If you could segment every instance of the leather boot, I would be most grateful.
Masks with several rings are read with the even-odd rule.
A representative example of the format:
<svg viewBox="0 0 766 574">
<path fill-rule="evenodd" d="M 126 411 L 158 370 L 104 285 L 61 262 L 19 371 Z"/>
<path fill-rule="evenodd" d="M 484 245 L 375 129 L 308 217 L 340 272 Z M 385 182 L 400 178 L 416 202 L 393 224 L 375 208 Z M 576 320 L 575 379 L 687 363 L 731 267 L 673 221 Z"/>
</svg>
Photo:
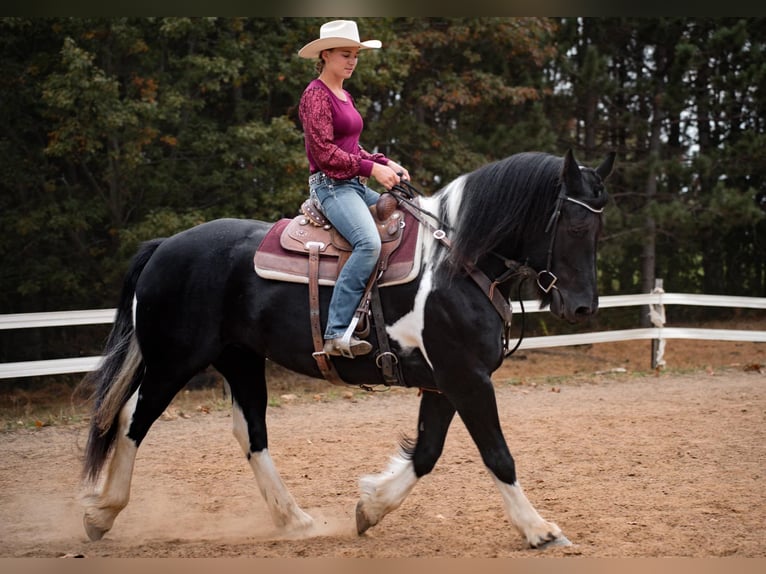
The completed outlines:
<svg viewBox="0 0 766 574">
<path fill-rule="evenodd" d="M 352 336 L 349 343 L 349 350 L 350 354 L 341 350 L 342 346 L 342 337 L 325 340 L 323 350 L 327 355 L 338 356 L 342 356 L 350 358 L 357 356 L 368 354 L 372 350 L 372 346 L 368 341 L 362 340 Z"/>
</svg>

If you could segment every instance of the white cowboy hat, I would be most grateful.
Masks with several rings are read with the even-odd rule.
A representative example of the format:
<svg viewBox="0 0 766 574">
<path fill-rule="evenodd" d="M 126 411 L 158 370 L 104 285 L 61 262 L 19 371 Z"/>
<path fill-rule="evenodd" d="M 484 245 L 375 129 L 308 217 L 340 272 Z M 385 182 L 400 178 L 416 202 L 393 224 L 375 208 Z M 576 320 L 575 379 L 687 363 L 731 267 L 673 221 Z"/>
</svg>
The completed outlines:
<svg viewBox="0 0 766 574">
<path fill-rule="evenodd" d="M 309 43 L 299 50 L 298 55 L 303 58 L 313 59 L 317 58 L 322 50 L 343 47 L 353 47 L 361 49 L 377 48 L 381 48 L 382 44 L 379 40 L 368 40 L 361 43 L 356 23 L 348 20 L 335 20 L 322 25 L 320 29 L 320 38 Z"/>
</svg>

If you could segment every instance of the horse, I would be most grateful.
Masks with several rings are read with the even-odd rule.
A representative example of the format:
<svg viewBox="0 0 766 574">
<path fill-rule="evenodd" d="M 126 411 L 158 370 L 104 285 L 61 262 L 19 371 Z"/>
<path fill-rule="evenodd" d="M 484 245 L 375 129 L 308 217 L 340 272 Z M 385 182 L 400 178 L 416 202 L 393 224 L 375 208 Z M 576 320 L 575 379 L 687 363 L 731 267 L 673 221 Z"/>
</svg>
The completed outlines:
<svg viewBox="0 0 766 574">
<path fill-rule="evenodd" d="M 430 196 L 417 197 L 422 255 L 414 279 L 379 289 L 385 332 L 403 377 L 401 385 L 421 388 L 416 438 L 403 436 L 385 471 L 358 479 L 361 493 L 355 508 L 356 529 L 360 536 L 401 505 L 419 480 L 430 473 L 442 453 L 448 428 L 458 412 L 500 492 L 507 517 L 531 548 L 571 544 L 557 524 L 543 519 L 524 493 L 501 427 L 491 376 L 509 353 L 508 321 L 496 301 L 510 302 L 511 288 L 523 276 L 535 277 L 534 290 L 542 308 L 571 323 L 584 321 L 598 311 L 597 246 L 608 196 L 603 182 L 613 169 L 614 151 L 595 168 L 579 165 L 570 149 L 563 157 L 541 152 L 520 152 L 461 175 Z M 90 540 L 99 540 L 111 529 L 119 512 L 127 505 L 136 452 L 151 426 L 192 376 L 212 365 L 225 379 L 232 402 L 233 433 L 249 464 L 276 527 L 310 529 L 313 518 L 301 509 L 281 477 L 269 452 L 266 421 L 267 396 L 266 361 L 272 361 L 291 371 L 321 379 L 308 326 L 310 313 L 306 284 L 261 278 L 253 269 L 253 255 L 275 222 L 227 218 L 206 222 L 166 238 L 148 239 L 135 253 L 123 283 L 112 329 L 106 341 L 101 363 L 82 380 L 92 388 L 93 408 L 82 464 L 84 527 Z M 360 386 L 381 381 L 376 352 L 355 358 L 332 357 L 343 384 Z M 322 284 L 319 294 L 321 314 L 325 318 L 332 286 Z M 476 275 L 487 278 L 488 290 L 475 281 Z"/>
</svg>

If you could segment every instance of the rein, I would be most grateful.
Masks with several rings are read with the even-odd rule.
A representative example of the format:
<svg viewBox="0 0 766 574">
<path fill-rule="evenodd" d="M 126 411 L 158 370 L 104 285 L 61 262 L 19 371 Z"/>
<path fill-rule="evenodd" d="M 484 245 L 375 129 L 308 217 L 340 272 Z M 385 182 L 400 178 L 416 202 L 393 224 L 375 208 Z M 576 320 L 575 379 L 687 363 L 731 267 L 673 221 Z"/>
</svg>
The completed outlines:
<svg viewBox="0 0 766 574">
<path fill-rule="evenodd" d="M 540 271 L 536 271 L 528 265 L 507 258 L 493 251 L 488 253 L 502 260 L 507 270 L 492 280 L 472 263 L 465 263 L 464 267 L 469 275 L 487 296 L 504 323 L 503 336 L 504 356 L 508 356 L 518 349 L 523 339 L 525 320 L 525 315 L 521 292 L 521 286 L 525 280 L 535 275 L 538 287 L 546 294 L 557 287 L 558 278 L 551 270 L 556 234 L 564 202 L 568 201 L 576 204 L 595 214 L 601 214 L 605 208 L 595 208 L 582 201 L 568 196 L 561 188 L 554 209 L 545 228 L 545 234 L 552 232 L 547 254 L 546 268 Z M 434 214 L 422 208 L 413 201 L 416 195 L 425 196 L 407 180 L 403 180 L 390 190 L 400 202 L 432 235 L 450 250 L 452 245 L 444 230 L 449 228 L 446 223 Z M 495 287 L 510 280 L 515 277 L 522 277 L 522 281 L 519 285 L 518 294 L 522 315 L 521 336 L 511 349 L 510 344 L 512 309 L 510 300 L 502 296 Z M 439 224 L 439 229 L 422 216 L 430 217 Z"/>
<path fill-rule="evenodd" d="M 464 264 L 467 273 L 487 296 L 498 314 L 504 323 L 503 338 L 504 355 L 506 356 L 518 348 L 518 344 L 510 351 L 510 334 L 512 314 L 512 308 L 509 302 L 495 287 L 519 273 L 519 270 L 526 267 L 519 263 L 503 258 L 509 269 L 493 281 L 488 278 L 485 273 L 471 263 Z M 438 217 L 417 205 L 412 201 L 415 192 L 422 196 L 424 195 L 408 182 L 402 181 L 406 188 L 399 185 L 394 186 L 391 191 L 400 199 L 404 208 L 408 211 L 439 241 L 450 250 L 452 245 L 443 228 L 448 227 Z M 432 218 L 442 226 L 438 228 L 423 217 L 424 214 Z"/>
</svg>

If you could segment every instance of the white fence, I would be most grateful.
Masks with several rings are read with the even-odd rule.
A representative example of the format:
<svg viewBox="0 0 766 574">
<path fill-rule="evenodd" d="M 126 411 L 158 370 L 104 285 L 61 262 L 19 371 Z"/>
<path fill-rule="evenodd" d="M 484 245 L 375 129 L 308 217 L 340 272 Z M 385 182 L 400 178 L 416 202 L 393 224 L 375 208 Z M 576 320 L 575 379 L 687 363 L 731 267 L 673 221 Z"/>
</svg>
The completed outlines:
<svg viewBox="0 0 766 574">
<path fill-rule="evenodd" d="M 766 309 L 766 298 L 668 293 L 657 290 L 650 294 L 607 296 L 599 298 L 599 309 L 619 307 L 648 306 L 653 310 L 652 320 L 656 327 L 525 338 L 522 342 L 520 349 L 544 348 L 632 340 L 658 340 L 660 353 L 666 339 L 698 339 L 728 341 L 766 342 L 766 330 L 740 330 L 664 327 L 664 305 L 683 305 Z M 60 326 L 113 323 L 116 309 L 101 309 L 81 311 L 0 315 L 0 330 Z M 95 370 L 100 360 L 100 356 L 84 357 L 0 364 L 0 379 L 85 372 Z M 524 301 L 524 308 L 527 313 L 541 312 L 536 301 Z M 521 305 L 517 301 L 513 305 L 514 314 L 521 311 Z M 662 364 L 661 356 L 656 359 Z"/>
</svg>

